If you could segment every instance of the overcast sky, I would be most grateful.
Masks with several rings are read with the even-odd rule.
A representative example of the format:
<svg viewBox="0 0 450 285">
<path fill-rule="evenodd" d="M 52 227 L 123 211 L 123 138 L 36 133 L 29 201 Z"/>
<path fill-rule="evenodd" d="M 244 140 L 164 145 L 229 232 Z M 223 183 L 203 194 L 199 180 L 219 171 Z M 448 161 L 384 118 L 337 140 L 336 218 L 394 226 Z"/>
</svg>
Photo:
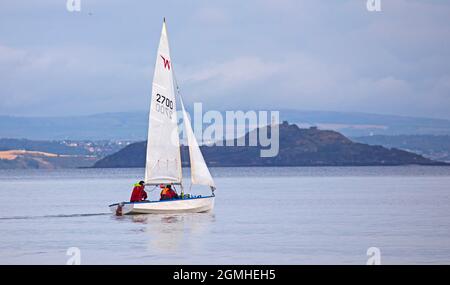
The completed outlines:
<svg viewBox="0 0 450 285">
<path fill-rule="evenodd" d="M 66 8 L 66 0 L 0 0 L 0 115 L 71 115 L 148 109 L 151 83 L 162 18 L 166 16 L 173 63 L 187 104 L 200 101 L 209 109 L 285 109 L 353 111 L 428 117 L 450 118 L 450 1 L 381 0 L 382 12 L 368 12 L 365 0 L 313 0 L 309 1 L 291 0 L 155 1 L 81 0 L 81 12 L 69 12 Z"/>
</svg>

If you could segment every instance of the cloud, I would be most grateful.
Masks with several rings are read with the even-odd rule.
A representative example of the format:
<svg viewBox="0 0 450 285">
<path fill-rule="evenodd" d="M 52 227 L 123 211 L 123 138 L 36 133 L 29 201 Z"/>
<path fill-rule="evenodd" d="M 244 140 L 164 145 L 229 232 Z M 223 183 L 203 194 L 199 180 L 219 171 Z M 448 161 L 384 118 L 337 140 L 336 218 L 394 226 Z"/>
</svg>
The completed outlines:
<svg viewBox="0 0 450 285">
<path fill-rule="evenodd" d="M 206 7 L 201 7 L 194 13 L 193 14 L 193 20 L 194 20 L 201 23 L 205 25 L 223 25 L 228 23 L 230 19 L 227 12 L 222 8 L 211 6 L 204 6 Z"/>
<path fill-rule="evenodd" d="M 25 52 L 21 50 L 8 47 L 0 44 L 0 62 L 2 65 L 16 62 L 20 62 L 24 60 L 26 56 L 26 52 Z"/>
<path fill-rule="evenodd" d="M 202 84 L 209 81 L 219 85 L 222 88 L 233 88 L 237 86 L 243 85 L 256 80 L 264 80 L 278 72 L 281 69 L 282 65 L 275 62 L 265 61 L 257 56 L 242 56 L 234 59 L 219 63 L 209 63 L 200 67 L 194 71 L 184 71 L 184 81 L 187 83 L 195 83 Z"/>
<path fill-rule="evenodd" d="M 188 102 L 201 101 L 213 108 L 286 108 L 373 112 L 449 118 L 450 30 L 449 21 L 450 3 L 443 1 L 382 1 L 382 13 L 367 12 L 365 1 L 356 0 L 338 1 L 314 0 L 213 1 L 183 2 L 170 0 L 157 3 L 144 2 L 138 6 L 126 5 L 119 1 L 87 1 L 79 14 L 66 12 L 64 4 L 48 1 L 42 4 L 11 1 L 0 8 L 0 96 L 8 99 L 0 102 L 0 114 L 70 114 L 147 109 L 161 20 L 164 15 L 168 18 L 172 55 L 178 80 Z"/>
<path fill-rule="evenodd" d="M 150 67 L 134 66 L 128 63 L 110 60 L 114 57 L 105 50 L 89 47 L 60 47 L 41 50 L 28 50 L 9 47 L 2 44 L 0 48 L 0 82 L 1 88 L 0 113 L 14 112 L 14 114 L 23 114 L 23 111 L 30 113 L 30 109 L 38 113 L 49 115 L 60 115 L 59 107 L 66 111 L 74 106 L 74 113 L 95 113 L 103 111 L 99 106 L 114 106 L 119 102 L 139 105 L 139 101 L 127 96 L 127 91 L 136 93 L 136 88 L 145 88 L 145 83 L 149 83 L 152 71 Z M 137 79 L 137 85 L 128 85 Z M 139 92 L 144 95 L 136 98 L 144 98 L 146 92 Z"/>
</svg>

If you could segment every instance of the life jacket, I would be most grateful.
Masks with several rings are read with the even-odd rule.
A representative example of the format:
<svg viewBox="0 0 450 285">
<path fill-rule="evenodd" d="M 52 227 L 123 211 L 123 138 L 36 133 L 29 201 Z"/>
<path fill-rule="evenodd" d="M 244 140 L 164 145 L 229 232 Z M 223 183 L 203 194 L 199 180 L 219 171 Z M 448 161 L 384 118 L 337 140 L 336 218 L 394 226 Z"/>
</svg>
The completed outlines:
<svg viewBox="0 0 450 285">
<path fill-rule="evenodd" d="M 171 199 L 175 198 L 176 194 L 174 190 L 166 187 L 161 191 L 161 200 L 164 200 Z"/>
</svg>

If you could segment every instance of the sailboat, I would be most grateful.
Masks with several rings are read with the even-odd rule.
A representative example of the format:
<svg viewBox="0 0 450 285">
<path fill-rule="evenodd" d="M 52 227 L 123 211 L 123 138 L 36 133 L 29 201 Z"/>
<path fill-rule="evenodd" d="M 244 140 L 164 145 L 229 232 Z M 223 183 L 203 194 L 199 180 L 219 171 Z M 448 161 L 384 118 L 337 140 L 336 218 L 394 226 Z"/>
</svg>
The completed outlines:
<svg viewBox="0 0 450 285">
<path fill-rule="evenodd" d="M 170 52 L 165 18 L 164 20 L 158 50 L 153 80 L 149 119 L 149 123 L 144 181 L 146 186 L 157 186 L 163 184 L 178 185 L 181 189 L 181 198 L 171 200 L 132 202 L 122 202 L 109 205 L 110 210 L 117 215 L 132 214 L 177 213 L 194 213 L 211 211 L 214 206 L 214 191 L 216 187 L 214 181 L 206 164 L 193 131 L 176 82 Z M 207 196 L 198 196 L 184 195 L 183 189 L 181 152 L 177 120 L 176 97 L 177 94 L 180 101 L 190 158 L 191 176 L 191 185 L 205 185 L 210 187 L 212 193 Z"/>
</svg>

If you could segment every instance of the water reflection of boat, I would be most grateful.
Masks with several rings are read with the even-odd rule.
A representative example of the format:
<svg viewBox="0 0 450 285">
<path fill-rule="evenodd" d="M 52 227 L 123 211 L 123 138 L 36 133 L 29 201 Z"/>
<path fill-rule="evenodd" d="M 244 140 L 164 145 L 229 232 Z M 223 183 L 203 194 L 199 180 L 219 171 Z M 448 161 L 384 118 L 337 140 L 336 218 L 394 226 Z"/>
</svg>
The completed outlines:
<svg viewBox="0 0 450 285">
<path fill-rule="evenodd" d="M 208 213 L 184 214 L 160 215 L 132 215 L 131 218 L 133 222 L 140 223 L 146 226 L 142 230 L 148 234 L 149 241 L 148 244 L 148 250 L 152 252 L 155 251 L 159 253 L 176 252 L 184 247 L 198 247 L 202 240 L 206 236 L 206 231 L 208 231 L 215 220 L 215 215 L 210 212 Z"/>
</svg>

